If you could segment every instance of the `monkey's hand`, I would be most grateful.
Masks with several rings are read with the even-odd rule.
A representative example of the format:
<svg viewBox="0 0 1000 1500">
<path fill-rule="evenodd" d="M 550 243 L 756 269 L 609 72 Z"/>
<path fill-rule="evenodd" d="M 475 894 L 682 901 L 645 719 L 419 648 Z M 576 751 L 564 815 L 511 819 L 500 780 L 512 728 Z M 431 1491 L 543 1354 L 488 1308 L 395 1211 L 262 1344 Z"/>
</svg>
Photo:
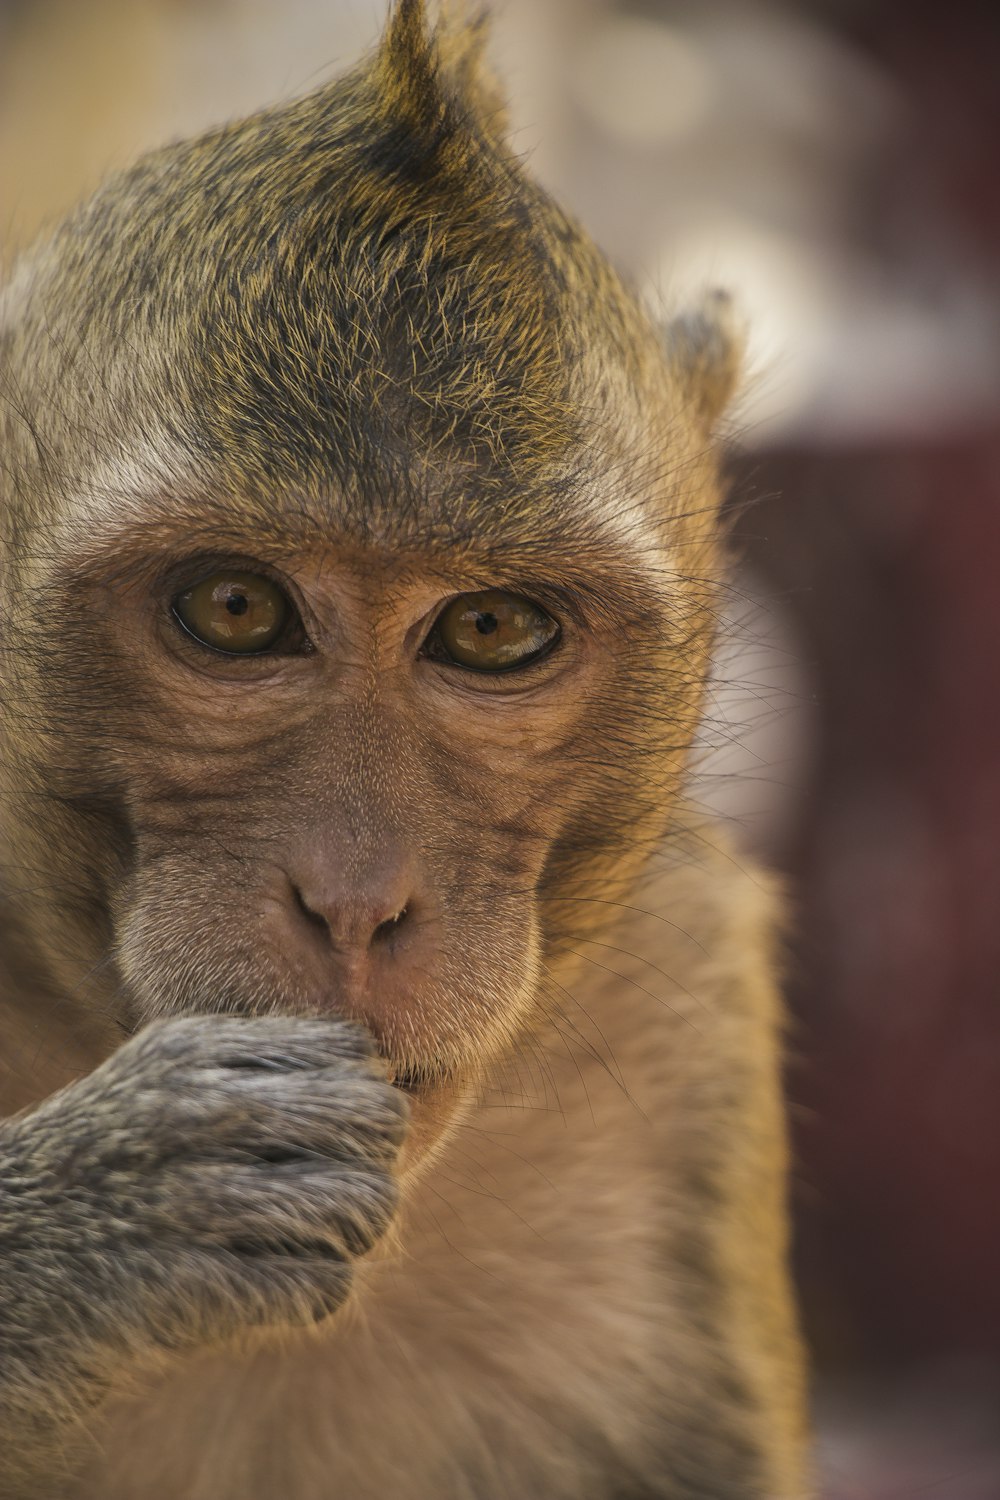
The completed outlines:
<svg viewBox="0 0 1000 1500">
<path fill-rule="evenodd" d="M 391 1221 L 397 1197 L 392 1168 L 406 1129 L 407 1101 L 388 1084 L 363 1030 L 339 1021 L 201 1016 L 152 1023 L 90 1075 L 21 1117 L 0 1124 L 0 1495 L 27 1494 L 43 1450 L 51 1461 L 76 1413 L 99 1400 L 124 1361 L 158 1350 L 179 1350 L 229 1337 L 254 1326 L 310 1323 L 334 1311 L 349 1293 L 353 1258 L 369 1250 Z"/>
</svg>

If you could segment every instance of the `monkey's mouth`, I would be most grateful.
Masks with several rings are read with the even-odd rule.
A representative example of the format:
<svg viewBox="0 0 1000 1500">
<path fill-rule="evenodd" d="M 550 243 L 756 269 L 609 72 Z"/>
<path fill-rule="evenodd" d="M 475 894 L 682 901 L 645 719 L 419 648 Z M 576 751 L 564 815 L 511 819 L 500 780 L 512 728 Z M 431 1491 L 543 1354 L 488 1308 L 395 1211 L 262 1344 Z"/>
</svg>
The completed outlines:
<svg viewBox="0 0 1000 1500">
<path fill-rule="evenodd" d="M 393 1085 L 408 1095 L 415 1098 L 427 1098 L 441 1092 L 455 1081 L 453 1072 L 445 1063 L 437 1060 L 413 1066 L 393 1066 L 390 1061 L 390 1080 Z"/>
<path fill-rule="evenodd" d="M 392 1079 L 393 1085 L 408 1094 L 419 1094 L 422 1075 L 418 1075 L 415 1071 L 405 1069 L 395 1073 Z"/>
</svg>

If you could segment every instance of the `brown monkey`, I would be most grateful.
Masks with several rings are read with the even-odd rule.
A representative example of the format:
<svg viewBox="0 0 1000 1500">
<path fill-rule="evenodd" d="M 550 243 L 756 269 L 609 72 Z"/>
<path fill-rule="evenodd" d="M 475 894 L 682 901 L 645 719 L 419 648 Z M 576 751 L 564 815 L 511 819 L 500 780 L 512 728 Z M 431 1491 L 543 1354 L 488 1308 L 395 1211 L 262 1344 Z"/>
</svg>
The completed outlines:
<svg viewBox="0 0 1000 1500">
<path fill-rule="evenodd" d="M 320 1500 L 377 1496 L 626 1500 L 797 1500 L 805 1494 L 798 1345 L 785 1274 L 784 1175 L 771 902 L 766 885 L 682 815 L 685 765 L 701 706 L 719 580 L 715 425 L 737 362 L 719 298 L 662 337 L 584 235 L 526 177 L 503 143 L 474 28 L 432 32 L 416 0 L 402 0 L 374 57 L 313 96 L 150 156 L 105 187 L 13 272 L 3 312 L 2 745 L 3 1088 L 0 1163 L 0 1495 L 98 1500 Z"/>
</svg>

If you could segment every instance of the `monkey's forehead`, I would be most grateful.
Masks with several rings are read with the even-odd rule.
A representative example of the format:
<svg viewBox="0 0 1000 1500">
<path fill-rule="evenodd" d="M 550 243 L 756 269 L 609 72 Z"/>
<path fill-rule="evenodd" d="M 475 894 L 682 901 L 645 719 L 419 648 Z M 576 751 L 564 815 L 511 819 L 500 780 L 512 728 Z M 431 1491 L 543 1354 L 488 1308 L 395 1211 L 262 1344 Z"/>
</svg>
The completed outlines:
<svg viewBox="0 0 1000 1500">
<path fill-rule="evenodd" d="M 41 362 L 68 399 L 83 378 L 99 418 L 167 403 L 170 422 L 217 462 L 241 448 L 243 468 L 270 477 L 294 463 L 303 477 L 333 474 L 342 483 L 421 450 L 486 469 L 546 467 L 614 413 L 600 386 L 613 366 L 626 393 L 648 384 L 660 340 L 590 240 L 557 209 L 490 128 L 477 100 L 458 89 L 411 6 L 408 20 L 400 12 L 381 49 L 337 81 L 305 97 L 152 154 L 112 180 L 70 219 L 23 283 L 30 359 Z M 115 409 L 99 413 L 101 386 L 112 396 Z"/>
<path fill-rule="evenodd" d="M 589 535 L 596 518 L 622 535 L 644 534 L 645 514 L 692 508 L 675 502 L 693 476 L 701 448 L 651 325 L 592 244 L 532 183 L 471 107 L 448 91 L 426 46 L 411 38 L 311 96 L 153 155 L 107 185 L 63 229 L 21 281 L 12 368 L 45 454 L 45 477 L 81 527 L 101 528 L 111 517 L 219 503 L 244 518 L 287 528 L 298 513 L 335 535 L 346 526 L 404 541 L 412 533 L 458 541 L 468 533 L 543 547 L 573 520 Z"/>
<path fill-rule="evenodd" d="M 132 418 L 133 427 L 164 418 L 216 467 L 238 462 L 241 475 L 272 483 L 294 472 L 307 487 L 332 481 L 347 489 L 367 475 L 377 491 L 402 488 L 418 462 L 427 473 L 466 468 L 485 484 L 497 474 L 523 481 L 560 469 L 581 447 L 635 424 L 637 403 L 650 386 L 649 325 L 626 332 L 626 321 L 639 322 L 619 284 L 584 239 L 552 234 L 559 217 L 527 184 L 504 181 L 472 205 L 456 193 L 394 193 L 349 155 L 317 194 L 297 176 L 272 190 L 262 170 L 239 193 L 226 166 L 195 153 L 190 194 L 174 205 L 175 186 L 138 195 L 134 217 L 101 225 L 100 212 L 85 233 L 94 242 L 83 289 L 75 272 L 63 276 L 44 328 L 65 328 L 57 361 L 84 345 L 93 380 L 92 401 L 100 408 L 100 385 L 112 397 L 105 420 Z M 75 327 L 61 310 L 78 308 Z"/>
<path fill-rule="evenodd" d="M 458 579 L 535 578 L 587 587 L 602 577 L 632 573 L 638 581 L 681 559 L 691 536 L 676 516 L 691 499 L 690 475 L 647 474 L 653 494 L 637 491 L 634 466 L 595 474 L 587 461 L 529 485 L 515 481 L 483 487 L 469 471 L 428 481 L 410 476 L 398 487 L 377 492 L 368 480 L 345 489 L 328 480 L 311 489 L 292 479 L 261 487 L 232 469 L 213 471 L 202 455 L 177 447 L 162 431 L 78 474 L 54 515 L 36 582 L 80 569 L 119 574 L 196 554 L 253 557 L 294 570 L 304 559 L 357 569 L 362 575 L 419 575 Z M 704 476 L 705 498 L 711 502 L 711 475 Z"/>
</svg>

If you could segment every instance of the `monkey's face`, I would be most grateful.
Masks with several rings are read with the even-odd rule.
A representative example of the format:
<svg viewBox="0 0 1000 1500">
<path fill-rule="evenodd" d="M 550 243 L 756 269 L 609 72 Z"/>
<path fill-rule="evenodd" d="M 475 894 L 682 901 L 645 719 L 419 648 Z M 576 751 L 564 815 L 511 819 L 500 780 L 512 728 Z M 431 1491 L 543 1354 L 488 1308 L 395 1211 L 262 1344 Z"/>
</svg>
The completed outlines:
<svg viewBox="0 0 1000 1500">
<path fill-rule="evenodd" d="M 97 195 L 25 270 L 8 298 L 4 465 L 10 517 L 2 607 L 12 651 L 3 664 L 8 883 L 65 991 L 127 1023 L 186 1010 L 348 1014 L 370 1026 L 397 1076 L 431 1090 L 489 1063 L 545 1000 L 545 963 L 606 905 L 608 878 L 635 865 L 661 833 L 698 712 L 712 614 L 715 484 L 709 429 L 729 378 L 727 342 L 714 321 L 676 324 L 672 350 L 587 241 L 521 173 L 473 97 L 459 99 L 412 7 L 403 7 L 377 57 L 321 93 L 150 158 Z"/>
<path fill-rule="evenodd" d="M 114 899 L 117 953 L 132 1003 L 143 1014 L 192 1008 L 288 1009 L 355 1016 L 371 1028 L 396 1069 L 430 1083 L 493 1051 L 515 1028 L 536 987 L 540 954 L 537 892 L 545 861 L 574 801 L 563 785 L 583 747 L 580 707 L 610 666 L 551 579 L 499 580 L 488 571 L 317 541 L 297 555 L 281 555 L 244 535 L 238 549 L 171 558 L 147 587 L 105 588 L 100 608 L 115 642 L 119 691 L 134 708 L 136 733 L 119 721 L 133 849 L 132 870 Z"/>
<path fill-rule="evenodd" d="M 43 641 L 51 694 L 45 713 L 60 746 L 49 782 L 98 829 L 93 865 L 109 929 L 108 999 L 125 1024 L 191 1010 L 348 1015 L 369 1026 L 398 1078 L 426 1093 L 466 1079 L 516 1036 L 538 1003 L 558 905 L 575 915 L 570 934 L 590 925 L 585 899 L 608 864 L 631 860 L 647 816 L 659 820 L 681 749 L 654 756 L 663 728 L 662 693 L 671 695 L 671 738 L 685 740 L 693 708 L 693 663 L 663 649 L 680 603 L 642 561 L 558 504 L 530 516 L 531 545 L 512 523 L 509 536 L 415 540 L 415 522 L 384 519 L 382 540 L 328 514 L 322 526 L 287 505 L 258 528 L 255 508 L 203 494 L 182 505 L 147 503 L 143 523 L 118 516 L 33 597 L 35 642 Z"/>
</svg>

